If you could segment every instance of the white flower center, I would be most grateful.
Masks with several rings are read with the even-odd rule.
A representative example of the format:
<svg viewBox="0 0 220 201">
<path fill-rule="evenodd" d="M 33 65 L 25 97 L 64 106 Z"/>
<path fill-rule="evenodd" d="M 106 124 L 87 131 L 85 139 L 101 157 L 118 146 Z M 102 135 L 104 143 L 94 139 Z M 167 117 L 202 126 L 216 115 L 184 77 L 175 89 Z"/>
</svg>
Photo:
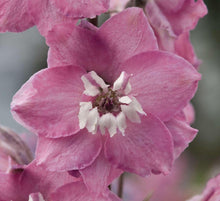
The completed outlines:
<svg viewBox="0 0 220 201">
<path fill-rule="evenodd" d="M 39 193 L 33 193 L 29 195 L 29 200 L 27 201 L 45 201 L 41 193 L 37 192 Z"/>
<path fill-rule="evenodd" d="M 93 134 L 97 134 L 98 128 L 104 135 L 107 129 L 111 137 L 115 135 L 118 129 L 122 133 L 123 137 L 125 134 L 125 130 L 127 126 L 126 122 L 126 118 L 132 122 L 139 123 L 141 122 L 140 118 L 138 114 L 146 115 L 142 108 L 142 107 L 135 97 L 129 95 L 131 91 L 131 86 L 129 82 L 131 75 L 128 75 L 123 71 L 118 78 L 114 83 L 112 87 L 106 84 L 101 77 L 99 77 L 93 70 L 85 75 L 82 76 L 81 79 L 83 81 L 85 89 L 84 94 L 91 97 L 91 102 L 80 102 L 80 110 L 78 116 L 80 129 L 87 128 L 87 130 Z"/>
</svg>

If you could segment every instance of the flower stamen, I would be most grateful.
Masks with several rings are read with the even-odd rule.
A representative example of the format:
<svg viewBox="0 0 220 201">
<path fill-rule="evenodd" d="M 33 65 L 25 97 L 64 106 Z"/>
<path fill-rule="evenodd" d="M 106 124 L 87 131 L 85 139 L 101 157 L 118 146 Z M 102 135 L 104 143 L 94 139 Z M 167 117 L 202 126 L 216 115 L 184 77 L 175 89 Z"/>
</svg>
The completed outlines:
<svg viewBox="0 0 220 201">
<path fill-rule="evenodd" d="M 93 134 L 96 134 L 98 128 L 103 136 L 107 129 L 111 138 L 117 133 L 117 129 L 121 132 L 124 137 L 125 133 L 125 130 L 127 126 L 126 121 L 126 116 L 131 122 L 140 123 L 141 121 L 138 113 L 142 115 L 146 115 L 141 106 L 134 96 L 128 96 L 131 91 L 131 86 L 129 80 L 132 75 L 129 75 L 124 72 L 121 73 L 118 79 L 114 82 L 113 87 L 111 87 L 105 83 L 103 79 L 97 75 L 93 70 L 87 74 L 82 76 L 82 80 L 84 84 L 85 89 L 84 94 L 91 97 L 91 102 L 80 102 L 80 109 L 78 117 L 80 129 L 87 128 L 87 130 Z"/>
</svg>

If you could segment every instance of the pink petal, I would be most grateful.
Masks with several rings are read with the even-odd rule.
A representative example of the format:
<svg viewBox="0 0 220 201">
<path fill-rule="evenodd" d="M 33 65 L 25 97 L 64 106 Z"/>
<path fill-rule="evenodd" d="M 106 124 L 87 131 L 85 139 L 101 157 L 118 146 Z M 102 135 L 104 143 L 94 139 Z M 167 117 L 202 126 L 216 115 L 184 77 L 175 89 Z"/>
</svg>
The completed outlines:
<svg viewBox="0 0 220 201">
<path fill-rule="evenodd" d="M 185 122 L 174 118 L 167 122 L 165 122 L 165 124 L 169 130 L 173 138 L 174 144 L 174 157 L 177 158 L 178 158 L 181 153 L 187 148 L 189 144 L 195 137 L 198 131 L 199 130 L 194 129 L 188 125 L 189 124 Z"/>
<path fill-rule="evenodd" d="M 0 201 L 7 201 L 11 200 L 16 201 L 21 201 L 28 200 L 28 198 L 31 193 L 40 192 L 46 200 L 50 193 L 58 188 L 68 183 L 80 180 L 71 176 L 66 172 L 61 173 L 53 172 L 46 171 L 44 167 L 36 166 L 35 160 L 27 166 L 16 170 L 16 169 L 7 174 L 0 174 Z"/>
<path fill-rule="evenodd" d="M 145 51 L 158 49 L 156 38 L 142 9 L 138 8 L 129 8 L 111 18 L 105 23 L 100 27 L 99 32 L 103 39 L 108 45 L 114 53 L 115 59 L 114 57 L 115 62 L 121 63 L 125 60 L 132 56 Z M 117 67 L 117 63 L 115 67 Z"/>
<path fill-rule="evenodd" d="M 203 0 L 199 0 L 195 2 L 195 0 L 169 0 L 169 2 L 162 0 L 153 0 L 148 2 L 146 6 L 146 11 L 148 15 L 152 25 L 156 27 L 157 28 L 172 31 L 177 35 L 179 35 L 183 33 L 191 30 L 194 29 L 199 19 L 207 14 L 207 9 L 204 3 L 203 4 Z"/>
<path fill-rule="evenodd" d="M 57 10 L 64 15 L 69 17 L 82 18 L 82 17 L 91 18 L 101 14 L 107 11 L 109 7 L 109 0 L 92 0 L 94 1 L 88 0 L 61 0 L 63 1 L 57 0 L 50 0 L 51 4 L 54 4 L 52 5 L 56 6 Z"/>
<path fill-rule="evenodd" d="M 98 193 L 103 191 L 107 186 L 111 184 L 113 180 L 119 176 L 122 172 L 122 171 L 113 167 L 111 163 L 106 159 L 103 153 L 101 153 L 93 163 L 88 167 L 84 169 L 80 170 L 80 172 L 83 178 L 85 184 L 90 191 Z"/>
<path fill-rule="evenodd" d="M 196 3 L 194 0 L 170 0 L 166 1 L 162 0 L 152 0 L 147 2 L 145 9 L 150 22 L 154 30 L 157 37 L 159 46 L 161 50 L 164 50 L 176 53 L 181 56 L 185 58 L 190 62 L 197 67 L 199 64 L 199 62 L 195 55 L 191 43 L 190 45 L 189 37 L 187 40 L 187 35 L 190 30 L 194 29 L 199 19 L 200 18 L 207 14 L 207 9 L 205 5 L 202 0 L 198 0 Z M 176 38 L 183 33 L 183 36 L 179 37 L 176 42 Z M 183 47 L 179 44 L 182 43 Z M 186 44 L 183 44 L 184 42 L 185 40 Z"/>
<path fill-rule="evenodd" d="M 194 197 L 186 201 L 218 201 L 220 198 L 220 175 L 217 175 L 217 176 L 209 180 L 207 184 L 205 189 L 201 195 L 194 196 Z"/>
<path fill-rule="evenodd" d="M 185 32 L 179 36 L 175 42 L 175 53 L 189 61 L 189 62 L 197 68 L 198 68 L 199 64 L 201 63 L 196 56 L 195 52 L 194 51 L 193 47 L 190 41 L 189 34 L 189 32 Z"/>
<path fill-rule="evenodd" d="M 185 108 L 184 106 L 183 112 L 185 116 L 186 120 L 186 121 L 188 124 L 192 124 L 194 122 L 195 118 L 195 113 L 193 105 L 190 103 L 189 102 L 186 106 Z"/>
<path fill-rule="evenodd" d="M 13 32 L 20 32 L 25 30 L 33 26 L 34 25 L 32 19 L 31 15 L 29 14 L 28 5 L 28 0 L 1 0 L 0 3 L 0 32 L 12 31 Z"/>
<path fill-rule="evenodd" d="M 88 71 L 94 70 L 97 74 L 101 74 L 105 72 L 107 68 L 111 65 L 113 61 L 112 52 L 108 48 L 103 40 L 97 35 L 97 30 L 80 27 L 73 27 L 72 24 L 62 24 L 54 27 L 48 34 L 47 39 L 47 43 L 50 47 L 48 55 L 48 63 L 49 67 L 59 66 L 66 65 L 75 65 L 83 67 Z"/>
<path fill-rule="evenodd" d="M 51 195 L 50 199 L 54 201 L 59 201 L 63 200 L 68 201 L 120 201 L 120 199 L 110 191 L 108 190 L 104 190 L 106 191 L 102 194 L 96 195 L 98 194 L 93 193 L 88 191 L 86 187 L 83 183 L 84 182 L 75 182 L 63 186 L 57 190 Z"/>
<path fill-rule="evenodd" d="M 19 178 L 21 177 L 22 173 L 23 172 L 13 172 L 15 173 L 5 174 L 6 173 L 2 174 L 1 172 L 0 177 L 0 200 L 3 201 L 7 201 L 11 200 L 20 201 L 28 200 L 28 194 L 25 193 L 21 191 L 19 184 Z"/>
<path fill-rule="evenodd" d="M 197 88 L 198 82 L 201 78 L 200 74 L 196 71 L 192 65 L 181 58 L 175 55 L 171 54 L 167 52 L 155 51 L 143 53 L 133 57 L 121 65 L 118 71 L 124 71 L 129 74 L 133 74 L 133 77 L 131 77 L 130 81 L 132 88 L 132 92 L 141 105 L 143 109 L 146 113 L 150 112 L 160 118 L 161 120 L 166 121 L 171 118 L 186 105 L 193 96 Z M 119 72 L 115 75 L 118 76 Z"/>
<path fill-rule="evenodd" d="M 51 171 L 62 171 L 75 170 L 82 169 L 92 164 L 99 154 L 101 150 L 102 146 L 101 139 L 99 135 L 93 135 L 90 133 L 88 133 L 84 130 L 83 130 L 72 136 L 60 138 L 53 139 L 49 138 L 39 137 L 38 145 L 37 147 L 36 156 L 38 164 L 42 164 L 45 168 Z"/>
<path fill-rule="evenodd" d="M 157 37 L 159 47 L 163 50 L 172 51 L 173 53 L 174 47 L 174 41 L 176 36 L 172 29 L 172 28 L 169 22 L 166 18 L 162 11 L 154 0 L 150 0 L 152 1 L 148 1 L 145 8 L 146 13 L 151 24 L 151 25 L 153 28 Z"/>
<path fill-rule="evenodd" d="M 53 191 L 62 186 L 66 184 L 74 181 L 78 181 L 80 179 L 75 178 L 68 174 L 68 172 L 64 172 L 60 173 L 47 171 L 44 167 L 38 166 L 36 165 L 36 161 L 34 161 L 26 167 L 22 175 L 22 180 L 21 178 L 19 182 L 20 190 L 21 192 L 18 194 L 29 194 L 33 192 L 40 192 L 43 196 L 46 199 Z"/>
<path fill-rule="evenodd" d="M 12 112 L 15 119 L 24 126 L 30 129 L 34 133 L 50 137 L 58 137 L 71 135 L 75 133 L 79 130 L 78 114 L 79 110 L 79 103 L 81 99 L 84 88 L 81 80 L 81 76 L 86 72 L 82 69 L 77 67 L 69 66 L 64 67 L 48 68 L 37 73 L 29 79 L 15 95 L 11 104 Z"/>
<path fill-rule="evenodd" d="M 61 13 L 58 12 L 56 7 L 53 5 L 52 4 L 50 0 L 36 0 L 32 1 L 32 0 L 28 2 L 29 4 L 29 11 L 33 17 L 33 20 L 35 24 L 36 24 L 39 31 L 43 36 L 46 36 L 49 30 L 50 31 L 54 25 L 62 23 L 72 23 L 73 25 L 77 23 L 77 19 L 74 19 L 66 16 Z"/>
<path fill-rule="evenodd" d="M 117 134 L 113 137 L 108 139 L 105 145 L 105 152 L 106 156 L 110 162 L 114 164 L 119 168 L 125 171 L 138 174 L 142 176 L 148 175 L 152 172 L 157 173 L 161 172 L 165 174 L 169 172 L 172 165 L 173 159 L 173 147 L 171 135 L 167 129 L 160 120 L 149 114 L 146 116 L 142 116 L 141 123 L 140 125 L 131 123 L 128 126 L 125 131 L 125 136 Z"/>
</svg>

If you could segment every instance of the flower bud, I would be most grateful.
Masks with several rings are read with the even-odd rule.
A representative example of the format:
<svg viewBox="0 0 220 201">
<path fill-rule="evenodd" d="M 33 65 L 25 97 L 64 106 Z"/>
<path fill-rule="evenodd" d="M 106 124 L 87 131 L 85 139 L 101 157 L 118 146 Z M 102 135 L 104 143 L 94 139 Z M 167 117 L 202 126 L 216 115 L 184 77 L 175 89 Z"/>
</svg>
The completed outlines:
<svg viewBox="0 0 220 201">
<path fill-rule="evenodd" d="M 3 171 L 3 172 L 8 171 L 14 166 L 21 165 L 25 165 L 29 163 L 34 159 L 30 150 L 23 140 L 17 134 L 11 130 L 2 126 L 0 126 L 0 172 Z"/>
</svg>

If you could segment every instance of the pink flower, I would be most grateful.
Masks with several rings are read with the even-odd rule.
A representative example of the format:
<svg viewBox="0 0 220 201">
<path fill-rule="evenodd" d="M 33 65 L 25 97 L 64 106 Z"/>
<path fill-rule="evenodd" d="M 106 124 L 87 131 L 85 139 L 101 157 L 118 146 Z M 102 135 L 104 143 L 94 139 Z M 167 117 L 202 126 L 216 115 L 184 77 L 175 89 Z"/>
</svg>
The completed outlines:
<svg viewBox="0 0 220 201">
<path fill-rule="evenodd" d="M 86 187 L 81 178 L 75 178 L 71 176 L 66 172 L 60 173 L 47 171 L 40 166 L 36 166 L 35 160 L 32 163 L 25 167 L 19 169 L 15 169 L 8 174 L 4 174 L 0 173 L 0 200 L 27 201 L 47 201 L 51 200 L 56 201 L 64 200 L 67 201 L 90 200 L 98 200 L 118 201 L 121 200 L 107 189 L 99 193 L 98 195 L 94 193 L 89 191 Z M 93 177 L 94 181 L 97 179 Z"/>
<path fill-rule="evenodd" d="M 185 181 L 185 165 L 184 161 L 177 160 L 170 174 L 168 175 L 151 175 L 143 178 L 136 175 L 130 174 L 124 174 L 123 191 L 123 201 L 141 201 L 145 200 L 156 201 L 186 201 L 187 193 L 183 190 L 185 190 L 182 185 Z M 116 193 L 118 186 L 118 180 L 115 180 L 112 185 L 112 191 Z"/>
<path fill-rule="evenodd" d="M 194 196 L 194 197 L 188 200 L 189 201 L 219 201 L 220 199 L 220 175 L 217 176 L 208 181 L 207 185 L 205 189 L 201 195 Z"/>
<path fill-rule="evenodd" d="M 72 29 L 71 25 L 65 25 L 56 26 L 48 35 L 47 42 L 50 47 L 48 62 L 50 67 L 34 75 L 18 92 L 13 98 L 12 111 L 15 119 L 23 125 L 39 135 L 39 141 L 37 149 L 37 161 L 48 169 L 54 171 L 78 170 L 82 171 L 94 165 L 94 161 L 102 154 L 101 161 L 105 160 L 109 164 L 109 168 L 116 167 L 124 171 L 128 171 L 142 175 L 153 173 L 168 173 L 173 163 L 173 139 L 164 122 L 171 120 L 185 106 L 195 93 L 200 75 L 191 65 L 183 59 L 171 53 L 159 51 L 157 45 L 155 37 L 141 9 L 131 8 L 113 17 L 99 29 L 86 25 Z"/>
<path fill-rule="evenodd" d="M 57 0 L 15 0 L 11 1 L 5 0 L 0 1 L 0 32 L 4 32 L 8 31 L 17 32 L 23 31 L 37 24 L 39 30 L 42 35 L 46 35 L 47 31 L 51 29 L 54 24 L 60 23 L 71 22 L 76 23 L 77 19 L 85 17 L 91 18 L 104 12 L 108 9 L 109 0 L 97 0 L 93 1 L 87 0 L 61 0 L 63 1 Z"/>
<path fill-rule="evenodd" d="M 183 57 L 197 67 L 199 63 L 199 61 L 196 57 L 192 46 L 189 39 L 189 31 L 195 28 L 197 23 L 200 18 L 207 14 L 207 9 L 205 5 L 202 0 L 194 1 L 196 0 L 171 0 L 167 1 L 163 0 L 149 0 L 146 5 L 146 12 L 151 24 L 155 31 L 157 36 L 160 49 L 168 51 L 174 52 Z"/>
<path fill-rule="evenodd" d="M 66 200 L 77 201 L 81 199 L 84 200 L 90 200 L 88 198 L 95 200 L 119 201 L 120 199 L 108 190 L 107 187 L 98 190 L 96 186 L 96 192 L 89 191 L 87 187 L 89 187 L 95 184 L 104 181 L 103 177 L 100 178 L 101 175 L 94 175 L 94 168 L 98 169 L 102 162 L 101 160 L 97 159 L 93 166 L 81 172 L 82 177 L 75 178 L 66 172 L 59 173 L 47 171 L 42 167 L 36 165 L 36 161 L 30 162 L 33 160 L 29 149 L 16 133 L 8 129 L 1 127 L 0 130 L 0 180 L 0 201 L 6 200 L 21 201 L 29 200 L 30 201 L 46 201 L 51 200 L 55 201 Z M 109 184 L 111 183 L 113 179 L 121 173 L 120 171 L 112 169 L 105 165 L 102 169 L 102 173 L 105 167 L 105 172 L 111 171 L 106 179 Z M 81 178 L 87 176 L 87 174 L 93 174 L 92 182 L 88 178 L 85 185 Z"/>
</svg>

